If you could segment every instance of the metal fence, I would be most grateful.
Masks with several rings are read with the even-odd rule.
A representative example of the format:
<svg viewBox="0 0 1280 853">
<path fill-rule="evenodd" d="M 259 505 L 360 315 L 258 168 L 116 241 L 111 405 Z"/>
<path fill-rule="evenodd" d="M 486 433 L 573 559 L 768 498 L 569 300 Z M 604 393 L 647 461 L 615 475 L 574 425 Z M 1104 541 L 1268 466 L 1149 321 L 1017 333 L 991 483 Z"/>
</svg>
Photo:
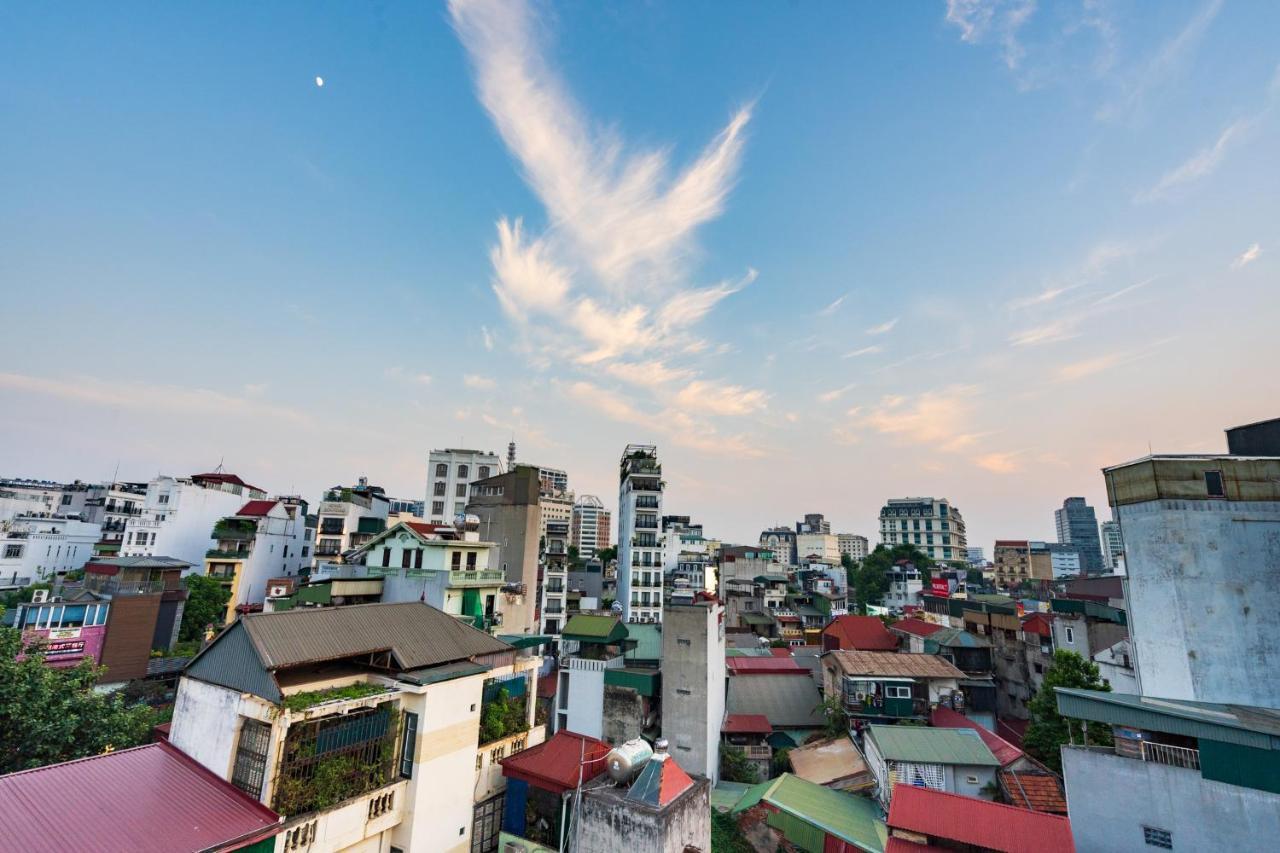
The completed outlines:
<svg viewBox="0 0 1280 853">
<path fill-rule="evenodd" d="M 272 808 L 283 814 L 295 815 L 323 809 L 391 783 L 395 778 L 396 748 L 400 733 L 400 714 L 392 702 L 374 708 L 292 724 L 289 728 L 276 778 Z"/>
<path fill-rule="evenodd" d="M 1182 747 L 1146 741 L 1141 741 L 1141 752 L 1143 760 L 1178 767 L 1190 769 L 1200 769 L 1199 749 Z"/>
</svg>

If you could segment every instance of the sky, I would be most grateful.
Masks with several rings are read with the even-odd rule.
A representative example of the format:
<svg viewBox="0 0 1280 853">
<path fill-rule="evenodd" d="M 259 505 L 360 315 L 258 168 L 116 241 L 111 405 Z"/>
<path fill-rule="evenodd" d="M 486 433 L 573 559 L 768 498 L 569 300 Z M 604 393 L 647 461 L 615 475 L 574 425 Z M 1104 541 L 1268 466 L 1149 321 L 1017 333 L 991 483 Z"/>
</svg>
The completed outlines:
<svg viewBox="0 0 1280 853">
<path fill-rule="evenodd" d="M 1082 494 L 1108 518 L 1101 469 L 1148 453 L 1223 451 L 1223 428 L 1278 415 L 1280 344 L 1280 4 L 1220 2 L 760 3 L 459 0 L 453 3 L 4 4 L 0 20 L 0 475 L 69 480 L 144 479 L 223 466 L 271 492 L 308 496 L 363 475 L 398 497 L 422 498 L 431 447 L 517 448 L 520 461 L 568 469 L 572 487 L 616 506 L 617 460 L 627 442 L 657 444 L 668 484 L 663 510 L 701 519 L 711 537 L 753 542 L 761 529 L 822 511 L 839 531 L 877 537 L 877 511 L 890 496 L 945 496 L 964 513 L 971 546 L 1002 538 L 1053 538 L 1053 508 Z"/>
</svg>

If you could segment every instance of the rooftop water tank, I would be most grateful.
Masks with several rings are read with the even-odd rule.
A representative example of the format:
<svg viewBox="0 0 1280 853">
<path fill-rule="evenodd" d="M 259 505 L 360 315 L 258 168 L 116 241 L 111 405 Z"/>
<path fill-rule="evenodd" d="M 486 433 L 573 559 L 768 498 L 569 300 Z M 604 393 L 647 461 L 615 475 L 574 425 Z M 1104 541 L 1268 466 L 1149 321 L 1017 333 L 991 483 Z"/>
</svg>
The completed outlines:
<svg viewBox="0 0 1280 853">
<path fill-rule="evenodd" d="M 611 750 L 606 757 L 608 772 L 611 779 L 615 782 L 625 784 L 631 781 L 644 765 L 654 754 L 652 747 L 640 737 L 627 741 Z"/>
</svg>

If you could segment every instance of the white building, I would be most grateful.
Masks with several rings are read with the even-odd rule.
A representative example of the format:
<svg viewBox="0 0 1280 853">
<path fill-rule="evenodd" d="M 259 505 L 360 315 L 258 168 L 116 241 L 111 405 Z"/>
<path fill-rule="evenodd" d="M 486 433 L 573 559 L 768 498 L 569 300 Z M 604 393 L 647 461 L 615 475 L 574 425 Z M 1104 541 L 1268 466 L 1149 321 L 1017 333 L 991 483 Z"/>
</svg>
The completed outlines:
<svg viewBox="0 0 1280 853">
<path fill-rule="evenodd" d="M 546 525 L 542 558 L 543 570 L 541 613 L 541 633 L 551 635 L 558 635 L 567 617 L 568 569 L 569 523 L 562 521 L 553 521 Z"/>
<path fill-rule="evenodd" d="M 886 545 L 909 544 L 915 546 L 936 562 L 964 561 L 968 559 L 965 527 L 960 511 L 946 500 L 929 497 L 889 499 L 880 514 L 880 526 L 881 542 Z"/>
<path fill-rule="evenodd" d="M 1101 677 L 1113 692 L 1124 694 L 1138 694 L 1140 690 L 1133 658 L 1131 643 L 1127 638 L 1091 656 L 1093 661 L 1098 666 Z"/>
<path fill-rule="evenodd" d="M 840 562 L 840 550 L 837 536 L 829 533 L 813 532 L 797 532 L 796 539 L 797 560 L 799 564 L 804 564 L 814 557 L 822 561 L 836 563 Z"/>
<path fill-rule="evenodd" d="M 230 592 L 225 622 L 233 621 L 238 607 L 265 603 L 270 578 L 298 576 L 311 563 L 309 534 L 306 525 L 307 505 L 297 497 L 249 501 L 232 515 L 220 519 L 212 528 L 211 536 L 217 544 L 207 552 L 203 565 L 205 575 L 219 579 Z"/>
<path fill-rule="evenodd" d="M 604 506 L 599 497 L 592 495 L 582 495 L 576 501 L 573 509 L 571 533 L 571 544 L 577 548 L 580 558 L 585 561 L 594 558 L 599 550 L 609 547 L 611 514 Z"/>
<path fill-rule="evenodd" d="M 663 548 L 663 566 L 666 573 L 671 574 L 682 562 L 708 562 L 708 545 L 703 533 L 703 525 L 692 523 L 690 516 L 663 516 L 661 521 Z M 702 584 L 698 583 L 694 587 L 701 590 Z"/>
<path fill-rule="evenodd" d="M 27 586 L 31 583 L 51 580 L 58 574 L 80 569 L 93 555 L 93 550 L 101 531 L 100 525 L 56 515 L 18 516 L 0 523 L 0 586 L 7 587 Z"/>
<path fill-rule="evenodd" d="M 540 515 L 540 537 L 547 537 L 547 526 L 549 522 L 564 523 L 567 532 L 572 523 L 574 507 L 574 497 L 571 492 L 557 491 L 551 492 L 547 490 L 547 480 L 541 480 L 539 501 Z"/>
<path fill-rule="evenodd" d="M 206 553 L 215 546 L 210 533 L 218 520 L 233 514 L 248 501 L 265 499 L 265 492 L 243 482 L 238 476 L 220 473 L 210 473 L 184 478 L 161 476 L 150 481 L 140 515 L 128 517 L 120 556 L 165 556 L 181 560 L 197 567 L 203 566 Z"/>
<path fill-rule="evenodd" d="M 663 589 L 663 556 L 659 525 L 661 515 L 662 469 L 654 445 L 627 445 L 621 460 L 619 496 L 619 514 L 617 600 L 622 604 L 624 621 L 661 622 Z"/>
<path fill-rule="evenodd" d="M 1108 567 L 1114 571 L 1121 563 L 1124 552 L 1124 546 L 1118 521 L 1106 521 L 1101 523 L 1101 542 L 1104 561 Z"/>
<path fill-rule="evenodd" d="M 894 612 L 901 612 L 906 606 L 917 606 L 922 603 L 921 596 L 923 589 L 922 577 L 916 566 L 909 564 L 897 565 L 886 571 L 891 582 L 883 600 L 883 606 Z"/>
<path fill-rule="evenodd" d="M 341 555 L 362 546 L 386 529 L 391 510 L 391 503 L 380 487 L 369 485 L 366 477 L 360 477 L 354 487 L 336 486 L 328 490 L 317 508 L 317 525 L 315 531 L 314 559 L 317 566 L 322 562 L 342 562 Z"/>
<path fill-rule="evenodd" d="M 865 558 L 869 552 L 869 544 L 867 538 L 858 534 L 837 534 L 838 551 L 841 557 L 847 556 L 856 562 Z"/>
<path fill-rule="evenodd" d="M 141 515 L 147 492 L 147 483 L 114 482 L 101 485 L 91 486 L 84 502 L 83 519 L 101 525 L 101 537 L 96 549 L 98 554 L 108 556 L 117 556 L 122 548 L 128 521 L 133 517 Z"/>
<path fill-rule="evenodd" d="M 53 514 L 59 512 L 64 486 L 57 482 L 17 479 L 0 480 L 0 521 L 11 519 L 19 515 Z"/>
<path fill-rule="evenodd" d="M 552 493 L 563 493 L 568 491 L 568 479 L 567 472 L 561 469 L 539 466 L 538 469 L 540 482 L 545 490 Z"/>
<path fill-rule="evenodd" d="M 432 450 L 429 455 L 428 476 L 425 505 L 427 521 L 434 523 L 451 523 L 456 516 L 464 514 L 469 495 L 470 483 L 504 472 L 499 457 L 492 452 L 467 449 L 446 448 L 442 450 Z"/>
</svg>

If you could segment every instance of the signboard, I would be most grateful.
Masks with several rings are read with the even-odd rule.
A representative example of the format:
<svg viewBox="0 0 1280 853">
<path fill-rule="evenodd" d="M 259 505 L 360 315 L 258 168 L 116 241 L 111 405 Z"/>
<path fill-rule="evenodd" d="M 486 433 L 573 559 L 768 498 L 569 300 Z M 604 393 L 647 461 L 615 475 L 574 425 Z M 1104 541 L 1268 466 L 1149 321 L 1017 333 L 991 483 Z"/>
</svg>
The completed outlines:
<svg viewBox="0 0 1280 853">
<path fill-rule="evenodd" d="M 930 590 L 932 595 L 943 597 L 948 597 L 950 594 L 950 585 L 948 579 L 941 577 L 933 577 L 930 581 Z"/>
<path fill-rule="evenodd" d="M 49 630 L 48 635 L 49 640 L 53 641 L 60 640 L 69 640 L 78 639 L 81 634 L 81 628 L 76 627 L 72 628 L 67 628 L 53 629 Z"/>
<path fill-rule="evenodd" d="M 54 640 L 47 643 L 45 650 L 45 660 L 55 660 L 72 657 L 83 657 L 85 646 L 84 640 Z"/>
</svg>

